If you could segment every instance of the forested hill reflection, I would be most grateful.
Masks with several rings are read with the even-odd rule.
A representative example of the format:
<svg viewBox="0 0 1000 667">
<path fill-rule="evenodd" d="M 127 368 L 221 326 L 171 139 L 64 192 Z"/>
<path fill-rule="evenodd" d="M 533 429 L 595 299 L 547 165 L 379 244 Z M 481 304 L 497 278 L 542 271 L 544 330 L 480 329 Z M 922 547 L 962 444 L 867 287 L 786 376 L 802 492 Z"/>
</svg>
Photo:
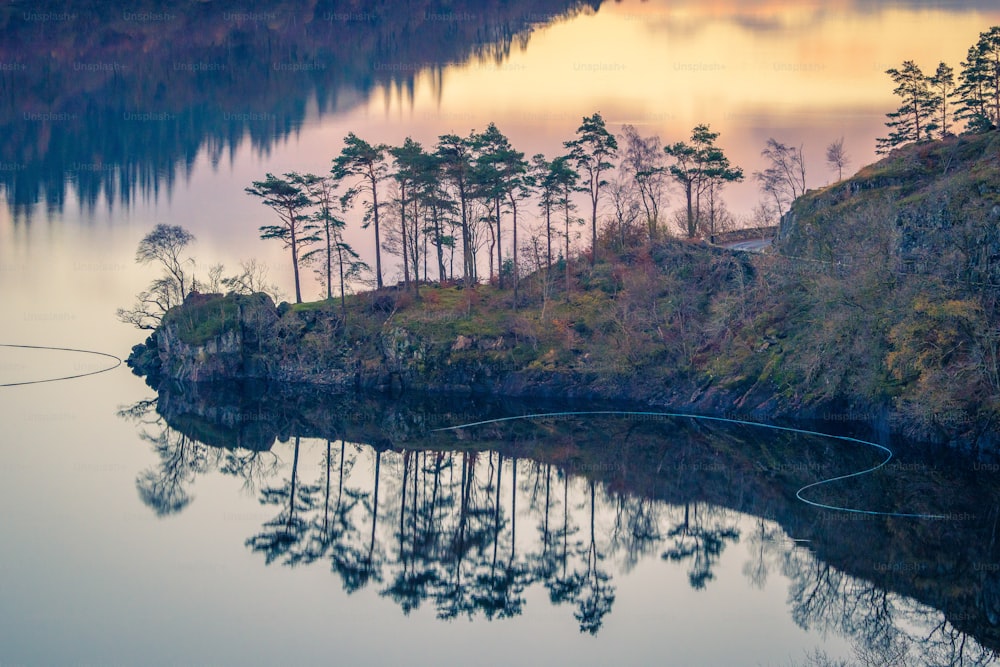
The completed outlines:
<svg viewBox="0 0 1000 667">
<path fill-rule="evenodd" d="M 878 454 L 842 441 L 687 419 L 641 419 L 610 416 L 522 420 L 450 432 L 431 432 L 435 427 L 530 410 L 524 405 L 483 405 L 461 399 L 389 401 L 357 396 L 324 397 L 288 388 L 218 391 L 199 386 L 160 391 L 159 397 L 123 410 L 160 459 L 136 478 L 141 499 L 160 516 L 180 512 L 191 502 L 188 490 L 197 476 L 220 472 L 237 477 L 274 514 L 245 543 L 269 563 L 330 566 L 348 591 L 372 586 L 407 610 L 431 604 L 441 618 L 481 615 L 491 619 L 524 614 L 527 588 L 543 585 L 552 603 L 570 608 L 582 632 L 596 633 L 614 606 L 617 580 L 644 559 L 660 559 L 665 568 L 682 567 L 693 589 L 712 587 L 721 554 L 742 542 L 750 556 L 742 568 L 748 586 L 760 586 L 772 575 L 790 579 L 789 611 L 799 625 L 843 633 L 872 655 L 908 647 L 915 664 L 952 664 L 957 650 L 968 664 L 992 664 L 1000 643 L 1000 571 L 995 534 L 1000 490 L 993 467 L 912 457 L 880 474 L 827 491 L 822 501 L 862 503 L 886 511 L 947 511 L 953 518 L 937 522 L 857 516 L 817 510 L 798 501 L 794 492 L 806 482 L 871 466 Z"/>
<path fill-rule="evenodd" d="M 27 218 L 40 202 L 61 210 L 70 182 L 84 204 L 93 207 L 102 195 L 112 205 L 170 189 L 178 177 L 188 172 L 201 149 L 207 149 L 214 163 L 232 154 L 247 135 L 257 151 L 265 152 L 301 125 L 313 100 L 322 114 L 350 107 L 362 100 L 380 83 L 412 91 L 415 77 L 426 69 L 439 73 L 444 65 L 477 57 L 498 63 L 538 25 L 598 7 L 601 0 L 440 1 L 349 3 L 332 0 L 286 0 L 263 3 L 232 0 L 115 3 L 99 0 L 67 3 L 34 1 L 5 3 L 0 9 L 0 179 L 16 218 Z M 458 15 L 464 20 L 443 20 Z"/>
</svg>

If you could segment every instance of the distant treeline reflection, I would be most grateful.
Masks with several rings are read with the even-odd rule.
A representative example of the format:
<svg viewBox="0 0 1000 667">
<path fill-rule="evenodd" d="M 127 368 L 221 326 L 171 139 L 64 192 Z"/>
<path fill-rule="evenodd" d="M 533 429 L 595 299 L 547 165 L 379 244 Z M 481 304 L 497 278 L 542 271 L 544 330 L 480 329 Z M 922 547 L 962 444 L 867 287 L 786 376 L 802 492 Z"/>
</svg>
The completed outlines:
<svg viewBox="0 0 1000 667">
<path fill-rule="evenodd" d="M 378 85 L 392 86 L 412 96 L 416 77 L 425 71 L 435 72 L 438 87 L 443 66 L 475 58 L 501 64 L 515 44 L 525 43 L 534 27 L 597 8 L 601 0 L 520 0 L 510 2 L 434 2 L 368 4 L 363 12 L 348 12 L 337 0 L 282 0 L 254 10 L 254 2 L 177 0 L 169 3 L 130 2 L 127 9 L 110 2 L 76 2 L 70 11 L 61 3 L 47 0 L 27 4 L 9 3 L 0 8 L 0 126 L 0 181 L 16 219 L 28 219 L 39 204 L 61 211 L 71 183 L 83 205 L 93 208 L 102 197 L 108 205 L 123 204 L 169 192 L 178 178 L 189 174 L 200 152 L 206 150 L 213 164 L 230 159 L 247 137 L 256 151 L 264 154 L 302 125 L 308 104 L 314 100 L 321 115 L 347 109 L 365 100 Z M 439 20 L 444 11 L 464 15 L 468 20 Z"/>
</svg>

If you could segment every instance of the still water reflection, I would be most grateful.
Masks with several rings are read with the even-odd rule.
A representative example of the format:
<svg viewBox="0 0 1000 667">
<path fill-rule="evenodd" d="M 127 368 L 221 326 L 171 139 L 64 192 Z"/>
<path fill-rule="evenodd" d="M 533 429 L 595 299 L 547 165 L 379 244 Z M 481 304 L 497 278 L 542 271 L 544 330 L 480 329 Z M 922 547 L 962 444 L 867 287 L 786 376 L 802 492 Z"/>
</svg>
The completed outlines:
<svg viewBox="0 0 1000 667">
<path fill-rule="evenodd" d="M 505 2 L 383 3 L 355 7 L 332 1 L 285 0 L 252 10 L 241 2 L 186 3 L 124 10 L 114 2 L 78 2 L 70 12 L 54 1 L 0 7 L 0 130 L 0 183 L 15 217 L 30 216 L 42 204 L 56 211 L 75 199 L 98 215 L 97 202 L 133 204 L 171 192 L 190 177 L 200 155 L 215 168 L 236 161 L 282 161 L 281 146 L 291 140 L 300 164 L 282 164 L 281 171 L 332 158 L 347 127 L 379 141 L 400 142 L 408 133 L 427 144 L 439 134 L 482 128 L 494 120 L 529 155 L 557 150 L 583 116 L 600 110 L 615 130 L 629 122 L 672 142 L 686 137 L 694 124 L 709 123 L 724 136 L 736 163 L 753 172 L 766 137 L 777 134 L 784 143 L 805 144 L 811 187 L 831 180 L 822 160 L 825 145 L 843 135 L 855 169 L 874 158 L 874 139 L 894 101 L 884 70 L 912 58 L 928 70 L 944 59 L 956 67 L 979 32 L 1000 21 L 993 2 L 930 3 L 917 0 L 866 2 L 620 2 L 558 0 Z M 753 205 L 752 185 L 736 191 L 737 213 Z M 324 130 L 302 141 L 308 127 Z M 233 201 L 242 198 L 241 186 L 232 190 Z"/>
<path fill-rule="evenodd" d="M 615 614 L 624 582 L 637 578 L 647 587 L 672 580 L 694 592 L 726 589 L 715 633 L 754 631 L 778 644 L 802 641 L 773 619 L 727 630 L 725 616 L 777 581 L 787 588 L 782 615 L 832 658 L 839 655 L 868 664 L 978 664 L 994 664 L 1000 644 L 1000 569 L 994 537 L 1000 490 L 991 476 L 949 467 L 947 459 L 909 456 L 869 478 L 826 491 L 825 501 L 849 500 L 884 511 L 942 511 L 948 520 L 919 521 L 818 511 L 794 499 L 795 490 L 810 481 L 870 466 L 879 455 L 840 440 L 680 418 L 556 417 L 502 423 L 443 433 L 433 429 L 472 420 L 524 412 L 527 406 L 426 399 L 390 403 L 370 397 L 324 397 L 291 388 L 217 389 L 184 386 L 121 410 L 157 455 L 157 462 L 135 478 L 140 497 L 153 513 L 165 517 L 186 511 L 195 502 L 191 490 L 201 476 L 232 475 L 261 505 L 266 516 L 245 538 L 245 546 L 270 565 L 324 567 L 348 593 L 372 588 L 407 614 L 428 606 L 440 620 L 463 618 L 495 621 L 526 615 L 544 633 L 549 625 L 572 623 L 583 634 L 598 635 Z M 686 598 L 682 590 L 672 589 L 654 605 L 668 609 Z"/>
</svg>

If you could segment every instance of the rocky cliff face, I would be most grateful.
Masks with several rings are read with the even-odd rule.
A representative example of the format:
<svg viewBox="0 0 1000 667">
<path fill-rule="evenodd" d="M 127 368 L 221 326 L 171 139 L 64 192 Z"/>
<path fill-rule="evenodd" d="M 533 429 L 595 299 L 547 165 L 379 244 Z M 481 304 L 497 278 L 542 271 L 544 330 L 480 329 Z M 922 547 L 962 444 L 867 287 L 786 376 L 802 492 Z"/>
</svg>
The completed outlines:
<svg viewBox="0 0 1000 667">
<path fill-rule="evenodd" d="M 849 180 L 803 195 L 784 218 L 778 234 L 784 253 L 820 260 L 853 262 L 858 254 L 858 244 L 884 241 L 887 255 L 900 271 L 930 274 L 949 279 L 1000 284 L 1000 132 L 955 136 L 945 140 L 901 147 L 880 162 L 863 168 Z"/>
<path fill-rule="evenodd" d="M 548 368 L 539 365 L 536 358 L 518 356 L 519 344 L 505 336 L 461 334 L 443 340 L 428 338 L 390 320 L 376 331 L 366 330 L 349 335 L 329 312 L 277 308 L 267 296 L 194 295 L 169 315 L 150 339 L 134 349 L 128 363 L 138 374 L 149 376 L 155 383 L 165 379 L 186 383 L 204 383 L 258 381 L 320 385 L 342 390 L 364 389 L 394 394 L 405 392 L 433 392 L 555 399 L 601 399 L 767 418 L 780 412 L 780 402 L 766 383 L 736 392 L 716 387 L 702 379 L 686 378 L 678 373 L 667 383 L 656 373 L 610 374 L 598 367 L 588 368 L 582 351 L 577 365 Z M 226 313 L 219 321 L 204 322 L 205 316 Z"/>
</svg>

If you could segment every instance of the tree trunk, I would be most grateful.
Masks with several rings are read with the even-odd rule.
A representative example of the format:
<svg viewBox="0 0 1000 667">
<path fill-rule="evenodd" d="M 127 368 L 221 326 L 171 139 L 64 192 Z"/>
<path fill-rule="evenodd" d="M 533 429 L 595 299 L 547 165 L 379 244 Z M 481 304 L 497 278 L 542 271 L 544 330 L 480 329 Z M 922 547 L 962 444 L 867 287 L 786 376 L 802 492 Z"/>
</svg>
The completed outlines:
<svg viewBox="0 0 1000 667">
<path fill-rule="evenodd" d="M 381 265 L 381 260 L 379 216 L 379 210 L 377 196 L 377 178 L 373 172 L 370 177 L 372 192 L 372 198 L 373 218 L 375 241 L 376 271 L 377 289 L 381 289 L 383 285 Z"/>
<path fill-rule="evenodd" d="M 694 217 L 693 203 L 692 180 L 688 179 L 685 183 L 685 190 L 687 210 L 687 233 L 689 238 L 694 238 L 696 235 L 696 225 Z"/>
<path fill-rule="evenodd" d="M 409 286 L 410 282 L 409 263 L 409 257 L 407 239 L 408 232 L 406 222 L 406 189 L 405 184 L 401 184 L 401 191 L 400 214 L 402 251 L 404 274 L 404 286 Z"/>
<path fill-rule="evenodd" d="M 502 251 L 501 234 L 501 199 L 495 196 L 494 203 L 496 214 L 496 240 L 497 262 L 497 277 L 499 289 L 503 289 L 504 285 L 503 276 Z"/>
</svg>

